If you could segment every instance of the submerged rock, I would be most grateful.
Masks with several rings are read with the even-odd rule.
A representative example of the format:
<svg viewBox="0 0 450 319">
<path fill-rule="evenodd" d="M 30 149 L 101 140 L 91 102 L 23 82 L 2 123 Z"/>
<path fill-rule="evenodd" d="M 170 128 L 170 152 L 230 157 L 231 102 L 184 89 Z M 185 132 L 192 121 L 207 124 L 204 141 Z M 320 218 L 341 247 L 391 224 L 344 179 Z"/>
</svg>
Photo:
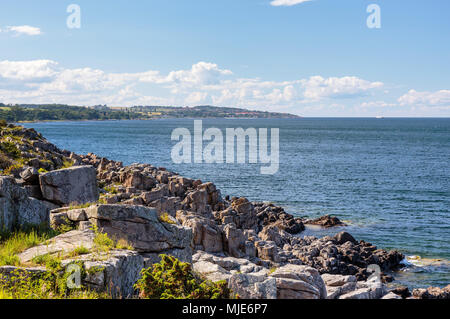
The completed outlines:
<svg viewBox="0 0 450 319">
<path fill-rule="evenodd" d="M 340 221 L 337 217 L 326 215 L 312 220 L 307 220 L 303 221 L 304 224 L 321 226 L 322 227 L 327 228 L 341 226 L 346 226 L 346 224 Z"/>
</svg>

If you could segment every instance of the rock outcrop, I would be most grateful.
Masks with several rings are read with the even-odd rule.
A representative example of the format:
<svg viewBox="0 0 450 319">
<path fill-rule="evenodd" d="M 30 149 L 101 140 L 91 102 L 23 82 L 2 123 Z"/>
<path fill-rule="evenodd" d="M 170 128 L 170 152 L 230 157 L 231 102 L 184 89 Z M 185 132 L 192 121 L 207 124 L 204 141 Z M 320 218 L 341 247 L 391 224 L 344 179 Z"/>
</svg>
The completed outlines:
<svg viewBox="0 0 450 319">
<path fill-rule="evenodd" d="M 185 249 L 190 247 L 192 239 L 192 229 L 177 225 L 161 222 L 158 217 L 155 209 L 149 208 L 142 206 L 116 205 L 96 205 L 88 208 L 85 211 L 87 218 L 92 225 L 96 226 L 98 230 L 107 234 L 112 238 L 119 239 L 126 239 L 138 252 L 161 253 L 167 250 L 176 249 Z"/>
<path fill-rule="evenodd" d="M 30 197 L 26 189 L 17 184 L 13 177 L 4 176 L 0 176 L 0 229 L 8 231 L 21 226 L 38 225 L 48 223 L 49 219 L 49 212 L 57 206 L 49 202 L 41 201 L 35 198 Z"/>
<path fill-rule="evenodd" d="M 96 171 L 94 167 L 88 166 L 75 166 L 70 168 L 52 171 L 39 176 L 39 180 L 43 198 L 58 205 L 81 204 L 97 202 L 99 198 L 99 194 L 96 177 Z"/>
<path fill-rule="evenodd" d="M 277 291 L 277 295 L 278 299 L 326 299 L 327 295 L 327 291 L 323 280 L 317 270 L 309 266 L 288 264 L 279 268 L 270 274 L 271 277 L 276 279 Z"/>
<path fill-rule="evenodd" d="M 326 228 L 341 226 L 346 226 L 346 224 L 339 220 L 337 217 L 333 216 L 326 215 L 320 217 L 316 219 L 312 219 L 304 220 L 303 222 L 304 224 L 320 226 Z"/>
<path fill-rule="evenodd" d="M 174 172 L 147 164 L 127 165 L 91 154 L 81 155 L 60 150 L 33 130 L 16 130 L 21 138 L 30 138 L 21 147 L 21 155 L 30 157 L 25 166 L 11 171 L 11 176 L 0 176 L 0 227 L 9 230 L 20 225 L 48 223 L 56 229 L 69 228 L 75 229 L 20 254 L 19 258 L 25 264 L 30 263 L 36 256 L 51 255 L 62 256 L 65 267 L 76 261 L 82 261 L 86 269 L 101 270 L 89 272 L 83 282 L 93 289 L 110 292 L 116 297 L 129 297 L 134 295 L 134 285 L 141 269 L 159 261 L 159 254 L 169 254 L 183 261 L 192 263 L 194 271 L 211 281 L 226 280 L 230 288 L 242 298 L 335 299 L 389 299 L 399 295 L 396 291 L 389 292 L 381 281 L 367 280 L 370 274 L 369 266 L 375 264 L 384 272 L 396 269 L 404 257 L 400 252 L 382 250 L 369 243 L 355 240 L 349 233 L 342 232 L 332 237 L 296 236 L 305 229 L 304 223 L 325 227 L 344 226 L 336 217 L 325 216 L 315 220 L 306 220 L 295 217 L 274 204 L 252 202 L 243 197 L 224 197 L 214 184 L 183 177 Z M 128 245 L 127 249 L 112 248 L 108 254 L 96 251 L 94 241 L 96 231 L 105 233 L 115 241 L 123 240 Z M 430 289 L 413 291 L 415 298 L 447 297 L 447 290 Z M 80 246 L 91 252 L 75 258 L 69 255 Z M 88 208 L 78 204 L 93 203 Z"/>
<path fill-rule="evenodd" d="M 415 289 L 412 292 L 413 297 L 419 299 L 450 299 L 450 284 L 443 288 L 434 287 L 430 287 L 426 289 L 423 288 Z"/>
</svg>

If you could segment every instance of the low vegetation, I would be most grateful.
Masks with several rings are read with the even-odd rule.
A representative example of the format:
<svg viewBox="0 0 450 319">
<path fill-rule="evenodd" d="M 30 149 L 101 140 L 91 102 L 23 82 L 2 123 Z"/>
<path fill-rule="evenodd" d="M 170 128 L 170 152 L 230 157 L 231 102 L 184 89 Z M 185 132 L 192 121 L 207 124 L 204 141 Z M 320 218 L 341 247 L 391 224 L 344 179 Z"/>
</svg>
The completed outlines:
<svg viewBox="0 0 450 319">
<path fill-rule="evenodd" d="M 108 109 L 100 110 L 90 108 L 75 106 L 51 104 L 53 105 L 14 105 L 0 109 L 0 118 L 10 122 L 48 121 L 69 120 L 108 120 L 113 119 L 117 120 L 122 119 L 135 119 L 141 116 L 137 113 L 124 110 L 112 110 Z"/>
<path fill-rule="evenodd" d="M 123 238 L 115 240 L 110 238 L 107 234 L 102 232 L 93 224 L 92 228 L 95 234 L 94 241 L 93 239 L 94 244 L 93 251 L 96 253 L 107 253 L 113 249 L 126 250 L 133 250 L 132 244 L 129 244 L 127 240 Z"/>
<path fill-rule="evenodd" d="M 106 106 L 98 106 L 89 108 L 85 107 L 56 104 L 33 105 L 29 104 L 15 105 L 5 105 L 0 102 L 0 119 L 10 122 L 53 121 L 57 121 L 68 120 L 72 121 L 79 120 L 121 120 L 167 118 L 250 118 L 297 118 L 297 116 L 291 114 L 254 111 L 239 108 L 206 106 L 184 107 L 162 106 L 140 106 L 116 108 L 110 108 Z"/>
<path fill-rule="evenodd" d="M 163 222 L 170 224 L 176 224 L 176 221 L 172 218 L 171 217 L 167 212 L 162 213 L 159 217 L 159 219 L 162 223 Z"/>
<path fill-rule="evenodd" d="M 60 261 L 55 258 L 49 258 L 45 260 L 45 264 L 47 271 L 40 273 L 33 273 L 18 269 L 7 275 L 0 275 L 0 299 L 108 299 L 112 297 L 106 293 L 101 293 L 94 291 L 82 286 L 75 288 L 69 287 L 70 278 L 75 270 L 69 271 L 63 268 Z M 82 278 L 87 275 L 83 263 L 79 263 L 75 263 L 81 271 Z"/>
<path fill-rule="evenodd" d="M 45 226 L 29 228 L 27 227 L 23 230 L 0 234 L 0 266 L 10 265 L 15 266 L 20 266 L 20 261 L 17 255 L 29 248 L 36 246 L 57 235 L 57 232 Z"/>
<path fill-rule="evenodd" d="M 210 281 L 203 280 L 192 271 L 191 264 L 181 262 L 177 259 L 171 256 L 165 255 L 161 255 L 161 262 L 153 265 L 153 266 L 142 270 L 141 277 L 138 281 L 135 286 L 139 291 L 139 297 L 146 299 L 229 299 L 233 296 L 228 288 L 226 281 L 221 281 L 214 283 Z"/>
</svg>

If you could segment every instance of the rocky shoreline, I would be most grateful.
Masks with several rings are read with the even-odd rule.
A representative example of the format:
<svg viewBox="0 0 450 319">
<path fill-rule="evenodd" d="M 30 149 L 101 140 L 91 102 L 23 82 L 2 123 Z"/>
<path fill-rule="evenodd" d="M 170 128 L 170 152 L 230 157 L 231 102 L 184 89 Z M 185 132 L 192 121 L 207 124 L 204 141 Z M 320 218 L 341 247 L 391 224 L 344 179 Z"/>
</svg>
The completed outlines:
<svg viewBox="0 0 450 319">
<path fill-rule="evenodd" d="M 213 183 L 187 178 L 161 167 L 155 167 L 149 164 L 134 164 L 126 167 L 120 162 L 100 157 L 93 154 L 81 155 L 56 147 L 34 130 L 11 125 L 2 128 L 2 170 L 8 165 L 7 175 L 0 176 L 0 227 L 9 231 L 25 225 L 47 223 L 57 230 L 63 227 L 72 229 L 39 246 L 33 247 L 19 254 L 20 261 L 29 272 L 37 272 L 46 270 L 28 264 L 34 257 L 52 254 L 67 254 L 82 245 L 88 249 L 93 246 L 93 228 L 113 238 L 126 241 L 129 247 L 114 250 L 106 256 L 90 253 L 77 258 L 88 269 L 103 269 L 87 276 L 82 282 L 98 290 L 113 290 L 115 297 L 130 298 L 136 294 L 133 287 L 142 269 L 158 262 L 160 254 L 172 255 L 182 261 L 191 263 L 195 271 L 211 281 L 225 280 L 231 290 L 242 298 L 273 299 L 422 299 L 450 298 L 450 285 L 445 288 L 414 289 L 411 293 L 406 287 L 388 290 L 386 283 L 393 280 L 391 272 L 401 268 L 404 256 L 397 251 L 386 251 L 364 241 L 358 241 L 346 232 L 320 238 L 311 236 L 299 237 L 307 224 L 325 227 L 344 226 L 336 217 L 324 216 L 315 220 L 296 218 L 274 204 L 251 202 L 245 198 L 223 196 Z M 2 266 L 0 273 L 7 276 L 19 268 L 14 266 Z M 18 149 L 9 157 L 5 147 L 12 148 L 11 143 Z M 68 257 L 62 263 L 68 266 L 74 259 Z"/>
</svg>

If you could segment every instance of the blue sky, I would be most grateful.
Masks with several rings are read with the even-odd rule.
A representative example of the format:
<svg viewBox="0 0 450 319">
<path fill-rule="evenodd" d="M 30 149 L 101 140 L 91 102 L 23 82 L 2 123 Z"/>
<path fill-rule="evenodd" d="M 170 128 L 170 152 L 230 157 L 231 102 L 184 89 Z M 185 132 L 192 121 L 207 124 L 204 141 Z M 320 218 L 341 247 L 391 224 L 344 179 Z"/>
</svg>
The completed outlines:
<svg viewBox="0 0 450 319">
<path fill-rule="evenodd" d="M 292 0 L 203 0 L 127 1 L 43 0 L 39 1 L 3 0 L 0 4 L 0 103 L 62 103 L 82 105 L 107 104 L 113 106 L 152 105 L 196 105 L 207 104 L 245 107 L 253 109 L 288 112 L 308 116 L 450 116 L 450 2 L 446 0 L 413 1 L 314 0 L 310 1 Z M 73 2 L 81 8 L 81 29 L 68 29 L 66 22 L 69 15 L 65 10 Z M 380 7 L 381 29 L 367 28 L 367 8 L 372 3 Z"/>
</svg>

